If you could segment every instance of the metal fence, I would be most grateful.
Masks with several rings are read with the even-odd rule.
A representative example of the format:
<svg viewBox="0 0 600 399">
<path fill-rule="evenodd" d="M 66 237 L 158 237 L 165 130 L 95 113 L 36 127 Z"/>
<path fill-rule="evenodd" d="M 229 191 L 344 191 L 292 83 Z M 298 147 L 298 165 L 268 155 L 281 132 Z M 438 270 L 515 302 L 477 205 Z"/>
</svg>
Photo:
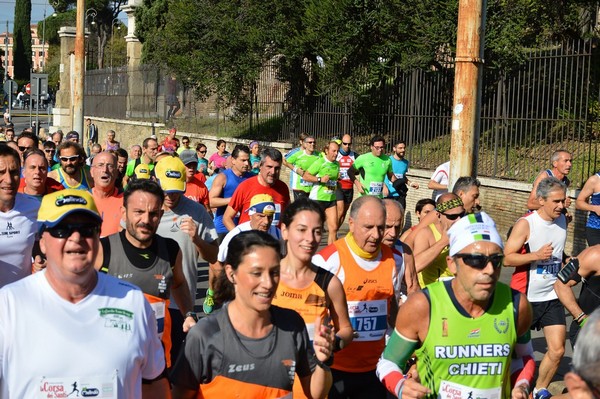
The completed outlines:
<svg viewBox="0 0 600 399">
<path fill-rule="evenodd" d="M 370 108 L 351 100 L 339 104 L 327 95 L 302 99 L 312 110 L 291 121 L 288 114 L 287 86 L 278 80 L 274 66 L 267 66 L 252 91 L 252 99 L 245 117 L 236 118 L 236 108 L 220 108 L 215 98 L 204 101 L 196 101 L 193 93 L 170 76 L 148 67 L 132 70 L 118 68 L 88 72 L 86 78 L 86 115 L 164 121 L 174 112 L 174 117 L 167 121 L 184 130 L 223 136 L 233 136 L 295 142 L 300 132 L 310 132 L 322 143 L 333 136 L 351 133 L 359 151 L 368 151 L 367 142 L 373 133 L 384 135 L 390 144 L 401 138 L 407 141 L 409 158 L 413 167 L 432 169 L 448 159 L 454 72 L 452 62 L 440 69 L 432 70 L 398 71 L 396 77 L 370 93 Z M 548 167 L 550 154 L 556 149 L 564 148 L 574 153 L 574 165 L 570 176 L 575 185 L 581 185 L 600 165 L 597 155 L 597 136 L 600 132 L 600 65 L 596 41 L 588 40 L 555 45 L 532 51 L 522 67 L 507 74 L 487 67 L 484 72 L 478 163 L 478 175 L 531 182 L 541 168 Z"/>
</svg>

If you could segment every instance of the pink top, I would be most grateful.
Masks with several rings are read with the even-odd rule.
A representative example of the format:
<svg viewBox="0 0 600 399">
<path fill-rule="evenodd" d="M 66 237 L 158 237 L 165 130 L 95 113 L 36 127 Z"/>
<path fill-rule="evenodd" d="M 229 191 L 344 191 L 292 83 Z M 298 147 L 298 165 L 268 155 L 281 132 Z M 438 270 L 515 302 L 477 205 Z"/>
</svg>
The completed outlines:
<svg viewBox="0 0 600 399">
<path fill-rule="evenodd" d="M 226 152 L 221 156 L 220 156 L 217 151 L 216 153 L 212 154 L 209 159 L 209 164 L 211 161 L 214 165 L 214 168 L 218 168 L 221 169 L 225 167 L 226 161 L 227 159 L 230 155 L 230 153 Z"/>
</svg>

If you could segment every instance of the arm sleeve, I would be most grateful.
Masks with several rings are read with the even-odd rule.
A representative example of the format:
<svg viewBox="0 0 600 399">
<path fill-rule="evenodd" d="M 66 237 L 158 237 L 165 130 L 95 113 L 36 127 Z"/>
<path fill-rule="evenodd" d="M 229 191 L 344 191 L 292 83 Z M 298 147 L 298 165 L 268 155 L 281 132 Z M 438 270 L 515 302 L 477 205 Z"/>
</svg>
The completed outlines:
<svg viewBox="0 0 600 399">
<path fill-rule="evenodd" d="M 530 331 L 518 338 L 515 346 L 511 363 L 511 385 L 514 386 L 525 384 L 530 387 L 533 381 L 535 369 L 535 363 L 532 344 L 531 342 Z"/>
<path fill-rule="evenodd" d="M 406 338 L 395 329 L 394 330 L 378 362 L 376 370 L 377 376 L 390 392 L 397 394 L 405 378 L 404 373 L 402 369 L 410 358 L 417 347 L 417 341 Z"/>
</svg>

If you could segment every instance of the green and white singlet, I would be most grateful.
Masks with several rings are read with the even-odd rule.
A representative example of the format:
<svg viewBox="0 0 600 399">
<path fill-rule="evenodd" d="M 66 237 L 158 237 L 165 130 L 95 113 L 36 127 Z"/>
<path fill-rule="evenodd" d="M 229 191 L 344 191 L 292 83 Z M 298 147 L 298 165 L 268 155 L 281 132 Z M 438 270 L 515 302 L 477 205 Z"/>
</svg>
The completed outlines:
<svg viewBox="0 0 600 399">
<path fill-rule="evenodd" d="M 514 303 L 512 290 L 504 284 L 498 282 L 489 307 L 481 317 L 471 318 L 454 297 L 450 281 L 431 283 L 423 291 L 429 297 L 430 307 L 430 317 L 429 330 L 422 346 L 416 351 L 418 372 L 422 384 L 431 390 L 430 398 L 494 399 L 499 398 L 511 398 L 510 378 L 510 366 L 513 349 L 517 339 L 516 314 L 518 303 Z"/>
<path fill-rule="evenodd" d="M 323 178 L 323 177 L 328 176 L 330 180 L 326 183 L 313 183 L 309 196 L 310 199 L 321 201 L 326 201 L 328 202 L 336 200 L 336 190 L 338 183 L 339 171 L 340 169 L 337 161 L 331 162 L 327 160 L 324 156 L 322 156 L 312 164 L 307 171 L 311 175 Z"/>
<path fill-rule="evenodd" d="M 392 162 L 388 155 L 382 155 L 378 157 L 369 152 L 358 157 L 354 162 L 353 167 L 360 172 L 360 182 L 364 190 L 363 195 L 372 195 L 381 198 L 383 197 L 383 193 L 384 177 L 389 173 L 393 173 Z"/>
<path fill-rule="evenodd" d="M 288 162 L 298 168 L 300 168 L 304 171 L 308 170 L 311 165 L 320 158 L 319 153 L 315 152 L 309 156 L 305 151 L 301 150 L 296 152 L 290 156 L 287 160 Z M 303 192 L 309 193 L 312 187 L 313 183 L 307 182 L 294 172 L 291 172 L 291 180 L 292 190 L 305 191 Z"/>
</svg>

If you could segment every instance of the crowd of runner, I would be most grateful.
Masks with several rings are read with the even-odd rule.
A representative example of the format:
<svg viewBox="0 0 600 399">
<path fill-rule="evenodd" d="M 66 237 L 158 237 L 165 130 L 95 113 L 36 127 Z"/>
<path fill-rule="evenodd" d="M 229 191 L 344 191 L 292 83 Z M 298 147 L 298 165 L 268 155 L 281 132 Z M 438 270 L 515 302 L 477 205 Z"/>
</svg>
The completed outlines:
<svg viewBox="0 0 600 399">
<path fill-rule="evenodd" d="M 46 136 L 26 129 L 16 136 L 9 125 L 0 134 L 0 397 L 243 398 L 319 397 L 338 398 L 483 398 L 546 399 L 552 396 L 548 388 L 564 355 L 567 332 L 566 311 L 573 316 L 568 335 L 575 348 L 574 369 L 563 378 L 572 397 L 598 398 L 600 383 L 600 317 L 596 310 L 600 300 L 600 172 L 587 180 L 574 205 L 589 214 L 586 235 L 589 247 L 576 257 L 565 254 L 570 199 L 566 196 L 573 156 L 561 148 L 549 156 L 550 166 L 536 177 L 522 217 L 516 220 L 506 240 L 498 234 L 492 209 L 482 209 L 478 179 L 466 175 L 448 189 L 449 161 L 437 167 L 425 189 L 410 178 L 405 141 L 388 144 L 382 136 L 371 137 L 369 152 L 360 155 L 352 150 L 352 135 L 333 137 L 320 149 L 314 136 L 302 133 L 297 147 L 285 154 L 254 141 L 248 145 L 218 141 L 214 150 L 172 130 L 163 138 L 151 136 L 125 150 L 110 130 L 102 142 L 97 127 L 88 118 L 83 136 L 74 131 Z M 201 313 L 194 312 L 200 263 L 209 263 L 209 281 Z M 532 329 L 542 330 L 547 349 L 537 368 L 530 337 Z M 404 226 L 408 190 L 419 192 L 412 226 Z M 514 269 L 509 287 L 498 280 L 503 267 Z M 283 166 L 291 171 L 289 184 L 279 179 Z M 572 288 L 583 281 L 579 299 Z M 339 233 L 346 222 L 348 234 Z"/>
</svg>

